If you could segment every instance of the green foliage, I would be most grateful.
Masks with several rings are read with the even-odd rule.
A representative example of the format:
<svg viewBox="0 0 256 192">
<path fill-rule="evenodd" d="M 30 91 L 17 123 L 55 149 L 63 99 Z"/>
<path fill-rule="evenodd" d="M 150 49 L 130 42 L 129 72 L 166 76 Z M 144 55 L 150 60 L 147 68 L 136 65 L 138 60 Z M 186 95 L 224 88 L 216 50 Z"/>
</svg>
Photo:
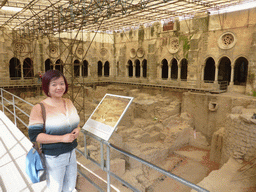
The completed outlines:
<svg viewBox="0 0 256 192">
<path fill-rule="evenodd" d="M 254 90 L 251 92 L 253 93 L 252 96 L 255 97 L 256 97 L 256 91 Z"/>
<path fill-rule="evenodd" d="M 183 42 L 183 54 L 185 58 L 188 58 L 188 52 L 190 48 L 190 43 L 191 35 L 190 37 L 182 35 L 180 35 L 179 38 L 179 42 Z"/>
<path fill-rule="evenodd" d="M 255 79 L 255 74 L 253 73 L 249 73 L 248 77 L 248 81 L 252 86 Z"/>
</svg>

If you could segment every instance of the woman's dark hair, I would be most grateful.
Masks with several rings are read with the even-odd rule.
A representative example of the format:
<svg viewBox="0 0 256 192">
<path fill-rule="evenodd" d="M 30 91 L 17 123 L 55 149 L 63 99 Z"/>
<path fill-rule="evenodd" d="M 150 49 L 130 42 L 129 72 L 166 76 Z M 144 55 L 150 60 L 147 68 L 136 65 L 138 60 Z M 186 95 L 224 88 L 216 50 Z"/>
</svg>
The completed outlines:
<svg viewBox="0 0 256 192">
<path fill-rule="evenodd" d="M 49 70 L 47 71 L 46 71 L 42 78 L 42 88 L 45 94 L 49 97 L 50 97 L 49 92 L 49 85 L 51 80 L 53 80 L 57 79 L 61 77 L 63 77 L 65 83 L 66 89 L 64 93 L 65 94 L 67 93 L 68 89 L 68 85 L 67 81 L 65 77 L 60 71 L 56 70 Z"/>
</svg>

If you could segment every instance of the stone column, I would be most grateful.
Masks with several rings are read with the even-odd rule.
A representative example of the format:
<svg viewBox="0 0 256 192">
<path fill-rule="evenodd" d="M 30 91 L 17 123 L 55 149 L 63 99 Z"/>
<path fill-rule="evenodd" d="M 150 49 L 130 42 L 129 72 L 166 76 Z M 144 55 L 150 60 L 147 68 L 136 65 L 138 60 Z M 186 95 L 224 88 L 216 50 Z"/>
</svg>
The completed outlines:
<svg viewBox="0 0 256 192">
<path fill-rule="evenodd" d="M 206 66 L 202 65 L 201 68 L 202 66 L 201 73 L 201 80 L 203 83 L 204 79 L 204 67 Z"/>
<path fill-rule="evenodd" d="M 231 71 L 230 84 L 228 85 L 234 85 L 234 64 L 232 64 L 231 67 Z"/>
<path fill-rule="evenodd" d="M 137 65 L 133 63 L 133 77 L 135 77 L 136 66 Z"/>
<path fill-rule="evenodd" d="M 215 81 L 214 79 L 215 83 L 218 81 L 218 65 L 216 65 L 215 70 Z"/>
<path fill-rule="evenodd" d="M 178 67 L 178 76 L 177 80 L 180 81 L 181 79 L 181 64 L 179 64 Z"/>
<path fill-rule="evenodd" d="M 171 67 L 168 63 L 168 79 L 171 79 Z"/>
</svg>

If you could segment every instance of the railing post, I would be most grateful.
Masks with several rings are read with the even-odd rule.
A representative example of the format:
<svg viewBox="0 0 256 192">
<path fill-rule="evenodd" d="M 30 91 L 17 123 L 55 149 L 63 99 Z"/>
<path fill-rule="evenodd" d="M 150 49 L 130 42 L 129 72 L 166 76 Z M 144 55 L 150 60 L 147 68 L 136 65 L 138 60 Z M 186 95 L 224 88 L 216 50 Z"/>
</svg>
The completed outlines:
<svg viewBox="0 0 256 192">
<path fill-rule="evenodd" d="M 106 144 L 107 150 L 107 158 L 106 162 L 107 176 L 107 192 L 110 192 L 111 191 L 110 182 L 111 182 L 110 179 L 110 147 L 107 145 Z"/>
<path fill-rule="evenodd" d="M 3 95 L 3 89 L 1 87 L 1 96 L 2 106 L 2 110 L 4 114 L 4 108 Z"/>
<path fill-rule="evenodd" d="M 101 168 L 103 171 L 105 166 L 104 153 L 104 149 L 102 141 L 100 143 L 100 147 L 101 151 L 100 149 L 101 155 Z"/>
<path fill-rule="evenodd" d="M 13 104 L 13 108 L 14 122 L 15 126 L 17 126 L 16 116 L 15 103 L 15 99 L 13 95 L 12 97 Z"/>
<path fill-rule="evenodd" d="M 87 147 L 87 143 L 86 136 L 84 133 L 84 154 L 86 159 L 88 159 Z"/>
</svg>

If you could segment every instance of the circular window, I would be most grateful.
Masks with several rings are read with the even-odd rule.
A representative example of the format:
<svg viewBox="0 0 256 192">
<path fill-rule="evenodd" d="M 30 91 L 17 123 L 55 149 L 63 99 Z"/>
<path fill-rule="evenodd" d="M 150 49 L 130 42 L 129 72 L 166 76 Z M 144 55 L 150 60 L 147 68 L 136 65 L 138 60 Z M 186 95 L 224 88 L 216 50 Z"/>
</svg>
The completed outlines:
<svg viewBox="0 0 256 192">
<path fill-rule="evenodd" d="M 100 51 L 100 53 L 103 57 L 107 56 L 108 52 L 106 48 L 102 48 Z"/>
<path fill-rule="evenodd" d="M 26 51 L 25 50 L 25 44 L 23 43 L 15 43 L 15 51 L 20 52 Z"/>
<path fill-rule="evenodd" d="M 170 39 L 170 44 L 168 45 L 168 49 L 170 53 L 176 53 L 179 49 L 179 39 L 177 38 L 174 38 Z"/>
<path fill-rule="evenodd" d="M 230 32 L 225 32 L 227 33 L 222 34 L 219 39 L 218 42 L 218 46 L 222 49 L 229 49 L 233 47 L 234 47 L 234 46 L 236 43 L 236 38 L 234 34 Z"/>
<path fill-rule="evenodd" d="M 49 49 L 50 54 L 56 54 L 58 50 L 58 49 L 57 45 L 51 45 L 50 44 Z"/>
<path fill-rule="evenodd" d="M 77 50 L 77 54 L 82 55 L 83 55 L 84 51 L 84 49 L 82 48 L 78 48 Z"/>
<path fill-rule="evenodd" d="M 144 51 L 142 48 L 138 48 L 137 52 L 137 56 L 140 58 L 143 57 L 145 52 Z"/>
<path fill-rule="evenodd" d="M 133 47 L 130 51 L 130 57 L 133 58 L 136 56 L 136 52 L 134 48 Z"/>
<path fill-rule="evenodd" d="M 50 57 L 56 58 L 58 55 L 58 45 L 54 44 L 51 44 L 48 46 L 47 53 Z"/>
</svg>

